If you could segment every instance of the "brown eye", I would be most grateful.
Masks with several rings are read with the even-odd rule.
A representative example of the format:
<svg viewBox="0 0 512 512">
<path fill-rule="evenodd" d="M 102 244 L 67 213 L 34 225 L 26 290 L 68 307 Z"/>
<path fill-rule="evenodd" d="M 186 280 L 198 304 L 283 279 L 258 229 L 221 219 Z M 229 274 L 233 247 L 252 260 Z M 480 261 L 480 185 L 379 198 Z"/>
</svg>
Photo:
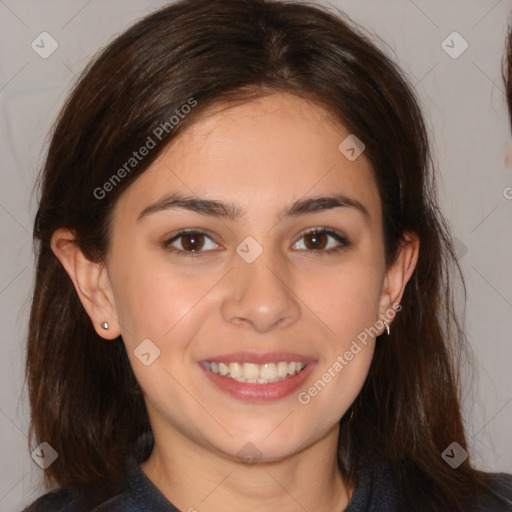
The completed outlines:
<svg viewBox="0 0 512 512">
<path fill-rule="evenodd" d="M 187 251 L 195 251 L 199 250 L 203 247 L 204 243 L 204 236 L 199 233 L 192 233 L 190 234 L 181 235 L 182 245 L 183 249 Z"/>
<path fill-rule="evenodd" d="M 168 250 L 184 256 L 199 256 L 219 247 L 212 239 L 212 238 L 204 233 L 197 231 L 181 231 L 171 238 L 163 242 L 163 247 Z"/>
<path fill-rule="evenodd" d="M 340 233 L 326 228 L 314 228 L 302 234 L 301 238 L 294 244 L 294 248 L 304 250 L 307 252 L 317 252 L 321 254 L 330 254 L 348 247 L 350 244 L 346 237 Z M 295 246 L 303 244 L 304 247 L 297 247 Z"/>
<path fill-rule="evenodd" d="M 308 249 L 316 250 L 320 250 L 324 249 L 327 244 L 328 238 L 325 233 L 321 232 L 314 232 L 304 235 L 305 244 Z"/>
</svg>

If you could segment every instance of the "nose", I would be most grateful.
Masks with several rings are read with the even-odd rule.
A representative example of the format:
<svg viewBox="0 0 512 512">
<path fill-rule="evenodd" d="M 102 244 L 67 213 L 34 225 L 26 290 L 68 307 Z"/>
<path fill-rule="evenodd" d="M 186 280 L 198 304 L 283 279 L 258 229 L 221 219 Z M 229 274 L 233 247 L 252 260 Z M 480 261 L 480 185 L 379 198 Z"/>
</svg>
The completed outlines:
<svg viewBox="0 0 512 512">
<path fill-rule="evenodd" d="M 277 328 L 283 328 L 296 322 L 301 316 L 300 301 L 294 293 L 290 270 L 284 258 L 274 254 L 269 250 L 264 249 L 262 253 L 254 262 L 248 263 L 236 255 L 235 267 L 229 275 L 229 292 L 222 304 L 221 311 L 224 320 L 232 324 L 236 324 L 246 328 L 250 328 L 261 333 Z"/>
</svg>

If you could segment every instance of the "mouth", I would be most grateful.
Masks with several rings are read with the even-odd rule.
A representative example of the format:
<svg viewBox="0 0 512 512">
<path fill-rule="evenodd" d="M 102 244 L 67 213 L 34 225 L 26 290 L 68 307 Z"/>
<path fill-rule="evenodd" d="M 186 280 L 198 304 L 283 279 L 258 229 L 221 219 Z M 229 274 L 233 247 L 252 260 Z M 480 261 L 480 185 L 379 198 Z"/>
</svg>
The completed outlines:
<svg viewBox="0 0 512 512">
<path fill-rule="evenodd" d="M 287 361 L 283 360 L 278 362 L 268 362 L 261 364 L 246 362 L 227 362 L 204 361 L 200 363 L 205 369 L 217 375 L 240 382 L 254 384 L 270 384 L 282 381 L 293 377 L 305 369 L 307 365 L 307 361 Z"/>
<path fill-rule="evenodd" d="M 317 360 L 300 354 L 280 352 L 256 353 L 241 352 L 239 353 L 207 358 L 197 362 L 205 375 L 214 388 L 239 400 L 260 403 L 282 399 L 294 393 L 301 387 L 317 365 Z"/>
</svg>

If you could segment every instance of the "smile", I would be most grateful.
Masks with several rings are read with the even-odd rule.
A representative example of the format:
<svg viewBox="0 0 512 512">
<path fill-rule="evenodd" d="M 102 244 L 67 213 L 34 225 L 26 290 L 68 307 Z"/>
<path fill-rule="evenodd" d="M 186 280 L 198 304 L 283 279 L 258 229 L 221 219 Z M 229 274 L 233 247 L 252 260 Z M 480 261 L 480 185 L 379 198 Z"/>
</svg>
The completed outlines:
<svg viewBox="0 0 512 512">
<path fill-rule="evenodd" d="M 267 384 L 274 383 L 288 379 L 300 373 L 308 364 L 303 361 L 289 361 L 270 362 L 262 364 L 258 364 L 245 362 L 211 362 L 205 361 L 201 363 L 203 367 L 215 374 L 240 382 L 263 384 Z"/>
</svg>

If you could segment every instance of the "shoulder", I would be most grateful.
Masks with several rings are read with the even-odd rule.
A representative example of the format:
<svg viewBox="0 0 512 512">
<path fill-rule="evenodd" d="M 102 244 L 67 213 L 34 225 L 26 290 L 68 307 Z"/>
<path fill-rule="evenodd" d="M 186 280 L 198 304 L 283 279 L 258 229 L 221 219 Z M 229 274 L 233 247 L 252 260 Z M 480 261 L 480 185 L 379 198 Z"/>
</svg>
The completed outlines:
<svg viewBox="0 0 512 512">
<path fill-rule="evenodd" d="M 133 500 L 125 493 L 111 497 L 100 503 L 96 502 L 92 502 L 76 489 L 62 489 L 50 492 L 40 497 L 21 512 L 122 512 L 126 512 L 135 510 Z"/>
<path fill-rule="evenodd" d="M 83 501 L 74 491 L 66 489 L 62 489 L 60 490 L 52 491 L 40 497 L 21 512 L 87 512 Z"/>
<path fill-rule="evenodd" d="M 504 473 L 487 473 L 485 478 L 489 486 L 492 490 L 486 496 L 480 497 L 477 501 L 480 510 L 487 512 L 501 512 L 512 511 L 512 474 Z"/>
</svg>

